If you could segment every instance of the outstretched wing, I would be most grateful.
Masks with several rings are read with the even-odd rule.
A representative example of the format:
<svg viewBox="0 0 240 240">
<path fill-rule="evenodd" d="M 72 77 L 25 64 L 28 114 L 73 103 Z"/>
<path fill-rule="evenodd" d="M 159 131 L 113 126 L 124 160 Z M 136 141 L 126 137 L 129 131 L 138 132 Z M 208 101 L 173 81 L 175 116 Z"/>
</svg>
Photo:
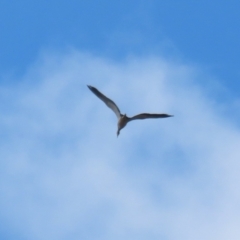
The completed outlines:
<svg viewBox="0 0 240 240">
<path fill-rule="evenodd" d="M 154 114 L 146 113 L 142 113 L 137 115 L 136 115 L 130 118 L 129 117 L 129 121 L 142 119 L 155 118 L 164 118 L 171 117 L 174 115 L 164 114 Z"/>
<path fill-rule="evenodd" d="M 87 85 L 90 90 L 99 98 L 111 109 L 113 110 L 113 111 L 116 115 L 118 119 L 121 117 L 121 113 L 119 109 L 115 103 L 110 99 L 108 98 L 94 87 Z"/>
</svg>

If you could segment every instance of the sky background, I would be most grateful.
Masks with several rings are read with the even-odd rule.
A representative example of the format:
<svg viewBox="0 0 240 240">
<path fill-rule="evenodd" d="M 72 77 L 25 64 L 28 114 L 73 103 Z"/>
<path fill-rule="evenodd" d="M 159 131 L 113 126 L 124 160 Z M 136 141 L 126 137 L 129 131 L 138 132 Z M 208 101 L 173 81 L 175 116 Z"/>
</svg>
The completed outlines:
<svg viewBox="0 0 240 240">
<path fill-rule="evenodd" d="M 0 239 L 38 240 L 93 239 L 165 240 L 240 239 L 240 176 L 240 123 L 239 69 L 240 41 L 240 2 L 235 0 L 221 1 L 159 1 L 155 0 L 141 1 L 82 1 L 24 0 L 16 2 L 0 0 L 0 101 Z M 131 122 L 121 132 L 120 136 L 116 138 L 117 120 L 113 112 L 89 91 L 85 84 L 93 85 L 117 103 L 121 111 L 131 116 L 143 112 L 161 112 L 173 114 L 174 118 Z"/>
</svg>

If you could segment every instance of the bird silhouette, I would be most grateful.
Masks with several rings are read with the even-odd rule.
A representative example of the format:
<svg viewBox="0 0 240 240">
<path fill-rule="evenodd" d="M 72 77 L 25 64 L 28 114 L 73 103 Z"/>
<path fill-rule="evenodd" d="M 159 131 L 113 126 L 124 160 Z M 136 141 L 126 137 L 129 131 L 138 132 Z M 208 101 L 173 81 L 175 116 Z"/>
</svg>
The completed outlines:
<svg viewBox="0 0 240 240">
<path fill-rule="evenodd" d="M 126 114 L 122 114 L 119 109 L 117 105 L 110 99 L 108 98 L 97 89 L 95 87 L 88 85 L 87 85 L 90 90 L 107 105 L 109 108 L 113 110 L 113 111 L 116 115 L 118 119 L 118 122 L 117 137 L 120 133 L 121 129 L 123 129 L 127 124 L 129 122 L 133 120 L 145 119 L 152 118 L 162 118 L 173 117 L 173 115 L 165 114 L 163 113 L 159 114 L 143 113 L 136 115 L 132 117 L 128 117 Z"/>
</svg>

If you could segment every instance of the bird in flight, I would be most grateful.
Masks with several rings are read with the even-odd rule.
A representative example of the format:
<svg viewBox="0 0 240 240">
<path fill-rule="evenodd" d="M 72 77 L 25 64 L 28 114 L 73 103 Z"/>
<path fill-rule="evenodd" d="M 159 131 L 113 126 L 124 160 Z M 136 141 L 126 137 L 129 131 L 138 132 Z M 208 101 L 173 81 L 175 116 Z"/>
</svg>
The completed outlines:
<svg viewBox="0 0 240 240">
<path fill-rule="evenodd" d="M 113 110 L 113 111 L 116 115 L 118 119 L 118 122 L 117 137 L 120 133 L 121 129 L 123 129 L 127 124 L 129 122 L 133 120 L 143 119 L 152 118 L 164 118 L 171 117 L 174 115 L 164 114 L 165 113 L 157 114 L 143 113 L 136 115 L 132 117 L 128 117 L 126 114 L 122 114 L 119 109 L 117 105 L 110 99 L 108 98 L 93 86 L 87 85 L 90 90 L 99 98 L 111 109 Z"/>
</svg>

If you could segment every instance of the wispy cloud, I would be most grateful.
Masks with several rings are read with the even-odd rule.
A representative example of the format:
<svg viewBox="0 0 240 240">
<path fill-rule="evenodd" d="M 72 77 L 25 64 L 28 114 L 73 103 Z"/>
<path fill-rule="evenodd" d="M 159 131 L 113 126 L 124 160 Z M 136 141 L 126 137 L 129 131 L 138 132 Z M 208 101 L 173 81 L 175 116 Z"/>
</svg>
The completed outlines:
<svg viewBox="0 0 240 240">
<path fill-rule="evenodd" d="M 45 55 L 31 67 L 19 84 L 1 87 L 1 109 L 0 128 L 1 132 L 0 149 L 1 168 L 0 183 L 1 194 L 0 205 L 0 218 L 10 232 L 16 232 L 21 239 L 155 239 L 239 239 L 240 235 L 239 227 L 240 219 L 239 163 L 240 155 L 239 151 L 240 133 L 238 128 L 231 124 L 231 120 L 220 112 L 221 104 L 209 98 L 199 80 L 201 69 L 155 57 L 143 58 L 130 58 L 124 62 L 119 63 L 74 51 L 67 55 Z M 120 137 L 116 139 L 116 119 L 113 113 L 86 88 L 86 84 L 90 84 L 98 88 L 117 103 L 122 111 L 130 116 L 140 112 L 165 112 L 176 115 L 170 119 L 139 121 L 129 124 L 121 133 Z"/>
</svg>

